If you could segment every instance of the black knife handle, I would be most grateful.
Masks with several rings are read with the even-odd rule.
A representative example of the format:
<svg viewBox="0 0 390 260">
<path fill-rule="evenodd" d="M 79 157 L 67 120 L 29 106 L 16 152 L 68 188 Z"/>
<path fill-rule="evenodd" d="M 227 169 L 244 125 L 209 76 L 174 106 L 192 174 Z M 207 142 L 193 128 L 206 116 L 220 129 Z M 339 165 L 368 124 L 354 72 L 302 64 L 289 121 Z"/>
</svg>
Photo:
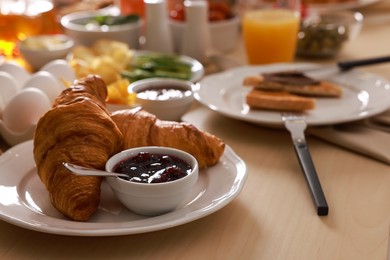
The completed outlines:
<svg viewBox="0 0 390 260">
<path fill-rule="evenodd" d="M 337 63 L 338 66 L 342 71 L 346 71 L 355 67 L 363 66 L 368 65 L 378 64 L 379 63 L 390 62 L 390 56 L 386 56 L 382 57 L 379 57 L 364 59 L 348 61 L 342 61 Z"/>
<path fill-rule="evenodd" d="M 323 216 L 328 215 L 328 211 L 329 211 L 327 202 L 324 194 L 318 177 L 315 168 L 310 154 L 306 143 L 295 143 L 294 146 L 301 168 L 305 176 L 305 178 L 311 192 L 312 198 L 318 215 Z"/>
</svg>

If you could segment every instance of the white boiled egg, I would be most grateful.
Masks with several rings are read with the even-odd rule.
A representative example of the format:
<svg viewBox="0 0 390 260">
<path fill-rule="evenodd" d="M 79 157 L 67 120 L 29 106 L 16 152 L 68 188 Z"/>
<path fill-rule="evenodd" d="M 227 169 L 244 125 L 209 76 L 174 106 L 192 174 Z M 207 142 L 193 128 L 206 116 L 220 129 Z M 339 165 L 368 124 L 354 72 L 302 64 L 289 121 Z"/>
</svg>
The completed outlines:
<svg viewBox="0 0 390 260">
<path fill-rule="evenodd" d="M 40 117 L 44 115 L 51 107 L 51 103 L 45 93 L 38 89 L 34 88 L 25 88 L 18 92 L 18 94 L 14 95 L 8 103 L 5 108 L 3 114 L 3 124 L 11 131 L 16 133 L 25 131 L 33 126 L 31 125 L 36 125 Z"/>
<path fill-rule="evenodd" d="M 76 76 L 73 70 L 67 61 L 62 59 L 58 59 L 50 62 L 45 65 L 41 68 L 41 71 L 46 71 L 52 74 L 53 75 L 66 87 L 70 84 L 74 83 L 73 82 L 76 78 Z M 63 84 L 66 83 L 68 84 Z"/>
<path fill-rule="evenodd" d="M 39 89 L 45 93 L 51 102 L 53 102 L 64 89 L 64 88 L 56 78 L 50 73 L 46 71 L 38 71 L 29 78 L 25 84 L 23 88 L 35 88 Z"/>
<path fill-rule="evenodd" d="M 13 95 L 14 95 L 19 91 L 16 80 L 8 73 L 3 71 L 0 71 L 0 109 L 2 112 L 5 106 Z"/>
<path fill-rule="evenodd" d="M 24 85 L 26 81 L 30 78 L 30 73 L 27 71 L 21 66 L 20 65 L 13 62 L 8 61 L 0 65 L 0 71 L 3 71 L 8 73 L 16 80 L 18 88 L 21 89 Z"/>
</svg>

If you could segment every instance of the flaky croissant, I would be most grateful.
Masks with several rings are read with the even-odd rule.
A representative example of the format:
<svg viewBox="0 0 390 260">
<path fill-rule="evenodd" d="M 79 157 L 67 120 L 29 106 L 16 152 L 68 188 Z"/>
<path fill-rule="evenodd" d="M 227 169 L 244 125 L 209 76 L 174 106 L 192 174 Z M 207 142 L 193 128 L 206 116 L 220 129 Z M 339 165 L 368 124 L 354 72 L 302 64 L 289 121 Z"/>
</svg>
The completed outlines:
<svg viewBox="0 0 390 260">
<path fill-rule="evenodd" d="M 119 128 L 123 135 L 123 143 L 124 149 L 143 146 L 163 146 L 175 148 L 183 150 L 193 155 L 198 161 L 200 169 L 214 165 L 218 162 L 224 151 L 225 143 L 217 137 L 201 130 L 190 124 L 181 122 L 166 121 L 160 120 L 155 116 L 142 109 L 135 108 L 133 109 L 122 110 L 112 113 L 111 117 Z"/>
<path fill-rule="evenodd" d="M 107 87 L 101 78 L 97 76 L 89 76 L 78 81 L 71 87 L 65 90 L 54 102 L 53 108 L 49 111 L 39 120 L 34 137 L 34 157 L 37 167 L 38 175 L 48 190 L 51 201 L 55 208 L 73 220 L 82 221 L 88 220 L 98 207 L 100 199 L 100 186 L 103 178 L 97 177 L 87 177 L 77 176 L 69 172 L 61 163 L 69 162 L 79 165 L 99 169 L 103 169 L 108 158 L 120 150 L 122 138 L 121 133 L 109 115 L 105 107 L 105 100 L 107 96 Z"/>
</svg>

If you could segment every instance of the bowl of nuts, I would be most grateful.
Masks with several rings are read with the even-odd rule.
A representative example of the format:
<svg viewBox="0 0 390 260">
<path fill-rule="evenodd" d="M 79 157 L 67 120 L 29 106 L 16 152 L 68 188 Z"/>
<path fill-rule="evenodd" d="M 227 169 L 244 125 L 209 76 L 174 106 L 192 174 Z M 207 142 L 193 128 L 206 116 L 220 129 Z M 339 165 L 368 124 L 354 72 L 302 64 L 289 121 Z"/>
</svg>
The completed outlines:
<svg viewBox="0 0 390 260">
<path fill-rule="evenodd" d="M 363 23 L 363 16 L 360 12 L 346 11 L 339 11 L 327 12 L 323 11 L 309 16 L 301 21 L 301 28 L 298 34 L 297 55 L 302 57 L 315 58 L 328 58 L 337 55 L 346 42 L 350 41 L 356 38 L 360 31 Z"/>
</svg>

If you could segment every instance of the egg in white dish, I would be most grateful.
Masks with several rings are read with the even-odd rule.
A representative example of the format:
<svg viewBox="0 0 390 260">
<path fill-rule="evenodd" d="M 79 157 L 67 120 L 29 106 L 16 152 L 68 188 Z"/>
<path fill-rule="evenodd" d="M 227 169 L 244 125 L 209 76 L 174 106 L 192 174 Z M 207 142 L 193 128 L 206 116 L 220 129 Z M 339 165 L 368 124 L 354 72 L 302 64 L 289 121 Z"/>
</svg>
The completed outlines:
<svg viewBox="0 0 390 260">
<path fill-rule="evenodd" d="M 17 80 L 18 88 L 20 89 L 24 86 L 25 82 L 29 79 L 31 75 L 29 72 L 19 65 L 19 64 L 7 61 L 6 63 L 0 64 L 0 71 L 6 72 L 10 74 L 13 78 Z"/>
<path fill-rule="evenodd" d="M 64 88 L 60 83 L 57 78 L 50 73 L 46 71 L 39 71 L 32 75 L 27 81 L 23 87 L 24 88 L 35 88 L 39 89 L 44 93 L 46 94 L 50 101 L 51 103 L 64 89 Z"/>
<path fill-rule="evenodd" d="M 51 109 L 52 103 L 67 86 L 64 81 L 72 83 L 75 77 L 70 67 L 64 59 L 60 61 L 52 62 L 47 64 L 47 71 L 42 70 L 32 74 L 27 71 L 18 64 L 10 62 L 5 62 L 0 65 L 0 80 L 1 84 L 0 93 L 0 133 L 2 138 L 11 146 L 32 139 L 37 124 L 40 117 L 44 115 L 47 111 Z"/>
<path fill-rule="evenodd" d="M 51 107 L 51 103 L 45 93 L 38 89 L 34 88 L 25 88 L 12 97 L 6 106 L 3 112 L 2 119 L 0 122 L 0 132 L 5 141 L 11 145 L 14 145 L 20 142 L 33 138 L 33 132 L 40 117 L 48 111 Z"/>
<path fill-rule="evenodd" d="M 67 61 L 62 59 L 59 59 L 52 61 L 43 66 L 40 71 L 46 71 L 50 73 L 54 76 L 59 80 L 61 84 L 67 87 L 69 83 L 73 83 L 74 80 L 76 80 L 76 76 L 73 70 Z"/>
<path fill-rule="evenodd" d="M 17 81 L 8 73 L 3 71 L 0 71 L 0 80 L 1 84 L 0 91 L 0 110 L 2 111 L 12 96 L 16 94 L 19 90 Z"/>
</svg>

